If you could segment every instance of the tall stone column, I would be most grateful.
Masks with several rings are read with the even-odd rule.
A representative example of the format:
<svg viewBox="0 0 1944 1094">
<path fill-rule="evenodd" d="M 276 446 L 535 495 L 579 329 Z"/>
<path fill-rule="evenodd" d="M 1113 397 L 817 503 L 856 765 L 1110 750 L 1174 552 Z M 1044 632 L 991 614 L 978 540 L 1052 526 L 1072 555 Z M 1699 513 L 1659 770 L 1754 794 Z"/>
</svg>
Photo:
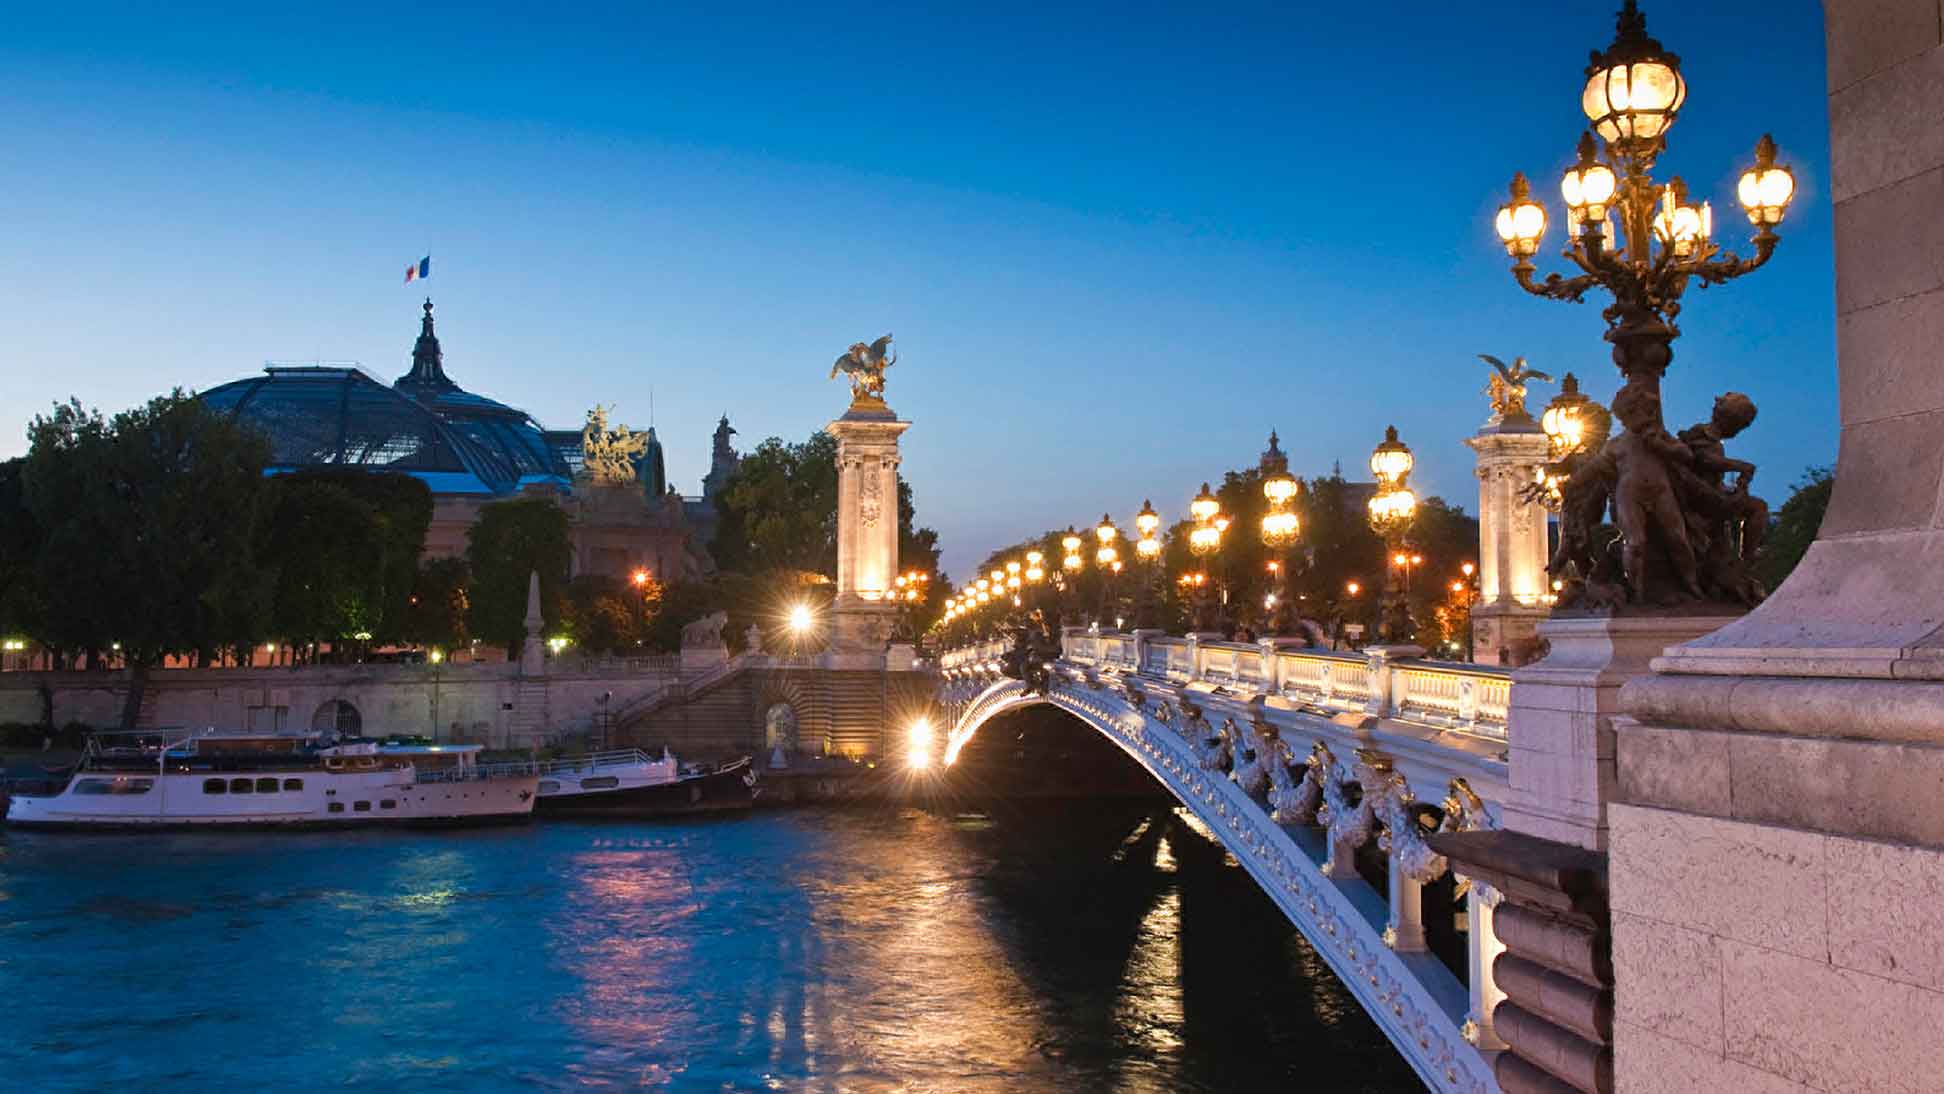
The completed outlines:
<svg viewBox="0 0 1944 1094">
<path fill-rule="evenodd" d="M 1944 13 L 1936 0 L 1825 1 L 1835 243 L 1840 439 L 1833 496 L 1817 540 L 1789 579 L 1757 609 L 1712 634 L 1669 651 L 1620 693 L 1617 800 L 1609 812 L 1616 1091 L 1662 1091 L 1673 1073 L 1686 1089 L 1776 1092 L 1930 1090 L 1944 1082 L 1936 1038 L 1914 1033 L 1944 1028 L 1944 901 L 1944 565 L 1944 371 L 1938 368 L 1944 325 L 1944 98 Z"/>
<path fill-rule="evenodd" d="M 911 423 L 901 420 L 880 400 L 858 400 L 826 430 L 837 439 L 838 490 L 837 585 L 830 649 L 835 654 L 883 654 L 899 607 L 891 596 L 899 569 L 897 469 L 900 463 L 899 438 Z"/>
<path fill-rule="evenodd" d="M 1535 482 L 1537 470 L 1549 460 L 1549 441 L 1540 426 L 1528 413 L 1495 414 L 1466 444 L 1476 452 L 1476 471 L 1479 481 L 1479 598 L 1472 611 L 1473 659 L 1482 664 L 1520 664 L 1529 659 L 1537 641 L 1536 625 L 1547 616 L 1549 542 L 1547 510 L 1540 502 L 1522 497 L 1525 488 Z"/>
</svg>

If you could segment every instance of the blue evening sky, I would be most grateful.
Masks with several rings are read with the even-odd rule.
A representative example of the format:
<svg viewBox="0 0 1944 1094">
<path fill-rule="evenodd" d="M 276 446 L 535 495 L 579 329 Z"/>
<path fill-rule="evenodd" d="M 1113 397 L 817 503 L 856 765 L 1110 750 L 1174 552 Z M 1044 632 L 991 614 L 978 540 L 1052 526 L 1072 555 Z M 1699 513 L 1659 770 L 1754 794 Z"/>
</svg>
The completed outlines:
<svg viewBox="0 0 1944 1094">
<path fill-rule="evenodd" d="M 1598 309 L 1532 299 L 1514 287 L 1489 223 L 1513 169 L 1526 169 L 1558 218 L 1557 180 L 1583 124 L 1577 97 L 1588 50 L 1607 45 L 1618 0 L 1370 4 L 556 5 L 11 5 L 0 49 L 0 457 L 20 453 L 27 418 L 68 394 L 114 410 L 177 384 L 206 389 L 275 360 L 354 360 L 387 381 L 405 370 L 421 297 L 402 270 L 428 250 L 448 370 L 461 384 L 527 409 L 550 428 L 575 427 L 596 400 L 639 428 L 653 398 L 673 481 L 697 492 L 716 415 L 727 409 L 746 448 L 771 434 L 801 440 L 845 405 L 828 364 L 850 342 L 894 331 L 902 355 L 887 392 L 910 429 L 904 469 L 957 577 L 990 548 L 1053 525 L 1129 517 L 1146 496 L 1173 518 L 1201 480 L 1254 459 L 1275 426 L 1300 473 L 1360 469 L 1388 422 L 1419 452 L 1419 487 L 1476 508 L 1466 437 L 1484 416 L 1482 351 L 1580 375 L 1602 399 L 1616 388 Z M 1763 272 L 1690 297 L 1666 390 L 1671 425 L 1700 419 L 1719 390 L 1749 391 L 1762 416 L 1736 451 L 1764 464 L 1759 490 L 1778 503 L 1805 465 L 1833 462 L 1836 436 L 1832 268 L 1821 8 L 1806 0 L 1649 2 L 1649 28 L 1682 57 L 1691 92 L 1662 165 L 1714 201 L 1727 238 L 1747 239 L 1732 189 L 1760 133 L 1772 130 L 1800 184 L 1778 257 Z"/>
</svg>

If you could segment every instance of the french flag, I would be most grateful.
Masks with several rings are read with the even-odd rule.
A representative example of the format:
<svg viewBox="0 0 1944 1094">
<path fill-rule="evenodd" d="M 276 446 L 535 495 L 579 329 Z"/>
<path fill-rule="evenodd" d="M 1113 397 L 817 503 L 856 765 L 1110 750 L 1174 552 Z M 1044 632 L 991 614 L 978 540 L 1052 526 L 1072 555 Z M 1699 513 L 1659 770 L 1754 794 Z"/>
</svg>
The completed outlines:
<svg viewBox="0 0 1944 1094">
<path fill-rule="evenodd" d="M 429 255 L 420 260 L 415 264 L 409 265 L 405 274 L 404 283 L 408 284 L 416 280 L 421 280 L 429 277 L 430 267 L 430 259 Z"/>
</svg>

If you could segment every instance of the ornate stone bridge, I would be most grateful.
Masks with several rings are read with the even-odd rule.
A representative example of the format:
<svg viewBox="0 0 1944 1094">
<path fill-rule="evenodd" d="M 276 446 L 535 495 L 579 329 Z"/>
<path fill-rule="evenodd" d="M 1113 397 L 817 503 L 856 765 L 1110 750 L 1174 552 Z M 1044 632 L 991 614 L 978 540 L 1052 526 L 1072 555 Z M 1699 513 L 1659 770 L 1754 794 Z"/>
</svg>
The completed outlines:
<svg viewBox="0 0 1944 1094">
<path fill-rule="evenodd" d="M 1090 726 L 1135 760 L 1211 830 L 1322 955 L 1433 1090 L 1472 1093 L 1500 1090 L 1487 1055 L 1501 1047 L 1488 1019 L 1501 997 L 1493 980 L 1495 890 L 1475 882 L 1465 887 L 1469 947 L 1463 976 L 1426 948 L 1422 891 L 1449 873 L 1447 862 L 1425 843 L 1430 833 L 1496 828 L 1507 787 L 1506 725 L 1511 676 L 1497 669 L 1392 657 L 1388 651 L 1347 654 L 1165 637 L 1157 632 L 1105 633 L 1068 629 L 1043 691 L 1001 674 L 1002 642 L 949 650 L 938 659 L 949 732 L 944 751 L 948 764 L 994 718 L 1030 705 L 1053 705 Z M 1358 867 L 1374 853 L 1381 859 L 1383 882 L 1374 885 Z"/>
</svg>

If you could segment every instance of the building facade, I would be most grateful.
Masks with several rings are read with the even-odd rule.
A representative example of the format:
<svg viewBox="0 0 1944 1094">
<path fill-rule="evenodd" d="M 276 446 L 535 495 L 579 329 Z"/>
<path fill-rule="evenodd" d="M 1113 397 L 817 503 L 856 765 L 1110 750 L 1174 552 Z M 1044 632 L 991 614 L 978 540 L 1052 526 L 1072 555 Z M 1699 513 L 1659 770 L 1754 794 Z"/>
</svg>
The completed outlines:
<svg viewBox="0 0 1944 1094">
<path fill-rule="evenodd" d="M 607 428 L 604 409 L 595 407 L 580 430 L 546 430 L 523 411 L 461 387 L 446 372 L 431 303 L 427 298 L 408 371 L 388 386 L 354 365 L 268 365 L 262 374 L 215 387 L 201 396 L 205 403 L 265 432 L 273 446 L 271 474 L 321 467 L 407 473 L 428 485 L 435 505 L 424 552 L 427 558 L 464 556 L 469 531 L 486 505 L 519 497 L 548 497 L 567 511 L 572 532 L 572 575 L 597 574 L 621 579 L 643 567 L 663 580 L 693 580 L 714 570 L 708 550 L 716 526 L 714 495 L 728 483 L 739 463 L 726 413 L 715 431 L 710 470 L 700 496 L 683 497 L 668 486 L 663 448 L 652 426 L 645 435 Z"/>
</svg>

